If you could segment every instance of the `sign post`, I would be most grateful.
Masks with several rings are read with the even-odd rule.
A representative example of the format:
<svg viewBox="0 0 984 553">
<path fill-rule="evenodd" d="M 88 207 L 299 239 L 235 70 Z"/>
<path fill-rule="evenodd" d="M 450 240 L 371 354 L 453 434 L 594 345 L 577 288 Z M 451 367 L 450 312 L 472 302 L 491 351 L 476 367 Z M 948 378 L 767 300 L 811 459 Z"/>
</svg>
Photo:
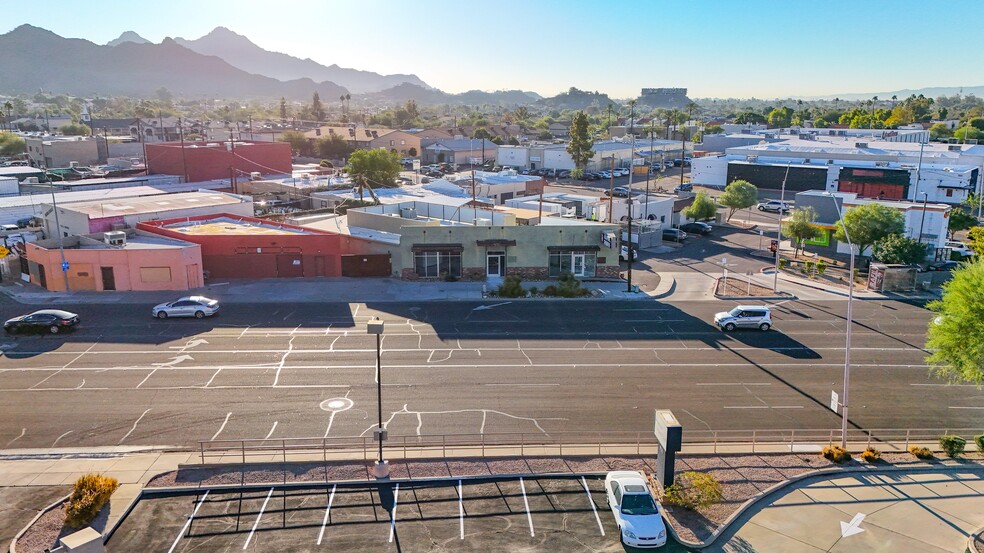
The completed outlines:
<svg viewBox="0 0 984 553">
<path fill-rule="evenodd" d="M 839 396 L 835 391 L 831 391 L 830 408 L 833 412 L 837 413 L 839 404 Z"/>
<path fill-rule="evenodd" d="M 664 488 L 673 484 L 675 458 L 675 454 L 682 449 L 682 426 L 670 410 L 655 410 L 655 419 L 654 432 L 659 444 L 658 448 L 656 478 Z"/>
</svg>

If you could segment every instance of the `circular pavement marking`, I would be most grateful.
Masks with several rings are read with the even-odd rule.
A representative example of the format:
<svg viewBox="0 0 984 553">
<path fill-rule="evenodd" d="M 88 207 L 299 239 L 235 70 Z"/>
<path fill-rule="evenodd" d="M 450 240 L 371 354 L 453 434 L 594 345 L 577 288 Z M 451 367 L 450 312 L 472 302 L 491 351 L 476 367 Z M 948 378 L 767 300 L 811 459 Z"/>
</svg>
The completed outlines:
<svg viewBox="0 0 984 553">
<path fill-rule="evenodd" d="M 340 398 L 330 398 L 320 403 L 320 408 L 325 411 L 334 412 L 341 412 L 350 409 L 354 404 L 353 400 L 342 397 Z"/>
</svg>

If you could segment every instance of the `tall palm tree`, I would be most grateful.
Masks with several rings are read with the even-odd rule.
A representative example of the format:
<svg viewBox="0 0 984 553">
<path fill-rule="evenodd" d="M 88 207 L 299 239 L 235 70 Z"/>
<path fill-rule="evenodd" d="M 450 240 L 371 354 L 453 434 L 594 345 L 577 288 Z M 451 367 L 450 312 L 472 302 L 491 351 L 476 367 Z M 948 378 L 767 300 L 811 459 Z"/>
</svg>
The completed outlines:
<svg viewBox="0 0 984 553">
<path fill-rule="evenodd" d="M 2 105 L 6 110 L 5 124 L 8 131 L 11 130 L 10 119 L 12 114 L 13 104 L 8 100 Z"/>
</svg>

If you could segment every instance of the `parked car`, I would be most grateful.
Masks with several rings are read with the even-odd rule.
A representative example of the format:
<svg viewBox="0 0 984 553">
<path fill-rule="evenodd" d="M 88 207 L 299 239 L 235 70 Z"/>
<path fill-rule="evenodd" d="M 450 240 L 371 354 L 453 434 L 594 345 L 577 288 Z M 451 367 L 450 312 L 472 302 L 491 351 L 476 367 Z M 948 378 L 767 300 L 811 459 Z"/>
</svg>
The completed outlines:
<svg viewBox="0 0 984 553">
<path fill-rule="evenodd" d="M 44 309 L 7 320 L 4 325 L 5 331 L 10 334 L 22 332 L 46 332 L 52 334 L 56 334 L 65 330 L 71 330 L 79 324 L 80 320 L 78 315 L 70 312 L 54 309 Z"/>
<path fill-rule="evenodd" d="M 673 159 L 672 162 L 673 167 L 679 167 L 683 166 L 683 159 Z"/>
<path fill-rule="evenodd" d="M 570 176 L 570 171 L 564 170 L 565 171 L 561 171 L 557 174 L 558 178 L 569 178 Z"/>
<path fill-rule="evenodd" d="M 34 217 L 28 217 L 26 218 L 17 219 L 16 223 L 19 228 L 26 228 L 34 225 Z"/>
<path fill-rule="evenodd" d="M 634 247 L 630 249 L 627 245 L 621 245 L 620 250 L 619 257 L 620 261 L 635 261 L 637 257 L 637 251 Z"/>
<path fill-rule="evenodd" d="M 610 191 L 606 191 L 606 194 L 609 194 L 615 197 L 628 198 L 629 196 L 629 192 L 628 188 L 624 187 L 615 187 Z"/>
<path fill-rule="evenodd" d="M 767 331 L 772 327 L 771 312 L 769 306 L 744 306 L 740 305 L 727 312 L 722 312 L 715 314 L 714 321 L 723 331 L 732 331 L 739 328 L 757 328 L 763 331 Z"/>
<path fill-rule="evenodd" d="M 608 170 L 604 170 L 599 173 L 600 178 L 608 179 L 612 178 L 613 174 L 612 171 Z"/>
<path fill-rule="evenodd" d="M 969 257 L 974 255 L 977 253 L 964 243 L 957 241 L 946 241 L 944 246 L 952 251 L 952 252 L 957 253 L 964 257 Z"/>
<path fill-rule="evenodd" d="M 950 271 L 959 267 L 961 262 L 956 261 L 948 260 L 946 261 L 940 261 L 932 263 L 927 266 L 926 271 Z"/>
<path fill-rule="evenodd" d="M 620 532 L 620 539 L 623 544 L 631 547 L 650 548 L 662 547 L 666 542 L 666 528 L 662 516 L 661 508 L 652 495 L 644 476 L 639 471 L 611 471 L 606 476 L 605 483 L 606 497 Z"/>
<path fill-rule="evenodd" d="M 679 229 L 689 233 L 706 235 L 711 233 L 713 229 L 712 225 L 702 222 L 691 222 L 680 225 Z"/>
<path fill-rule="evenodd" d="M 683 183 L 678 185 L 673 189 L 674 193 L 685 192 L 689 192 L 693 190 L 693 187 L 691 183 Z"/>
<path fill-rule="evenodd" d="M 675 228 L 667 228 L 662 230 L 662 239 L 672 241 L 681 242 L 687 238 L 687 233 L 682 230 Z"/>
<path fill-rule="evenodd" d="M 189 296 L 180 298 L 172 302 L 160 304 L 154 307 L 152 311 L 153 316 L 160 319 L 165 319 L 169 317 L 193 317 L 201 319 L 207 316 L 212 316 L 219 312 L 220 306 L 218 301 L 202 296 Z"/>
<path fill-rule="evenodd" d="M 21 227 L 15 224 L 0 224 L 0 231 L 18 231 Z"/>
<path fill-rule="evenodd" d="M 792 208 L 789 202 L 774 200 L 769 200 L 765 202 L 760 202 L 757 206 L 758 211 L 765 211 L 777 213 L 789 211 Z"/>
<path fill-rule="evenodd" d="M 669 160 L 665 161 L 664 162 L 664 167 L 668 169 L 672 168 L 675 166 L 673 161 Z"/>
</svg>

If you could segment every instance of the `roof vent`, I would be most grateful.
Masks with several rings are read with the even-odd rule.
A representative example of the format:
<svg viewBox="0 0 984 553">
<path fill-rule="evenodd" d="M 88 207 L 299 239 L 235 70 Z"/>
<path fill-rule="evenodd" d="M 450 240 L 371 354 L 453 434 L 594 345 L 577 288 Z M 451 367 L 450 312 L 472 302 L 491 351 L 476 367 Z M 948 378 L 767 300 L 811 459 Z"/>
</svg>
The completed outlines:
<svg viewBox="0 0 984 553">
<path fill-rule="evenodd" d="M 855 144 L 855 148 L 868 148 L 868 143 L 866 142 L 856 142 Z"/>
</svg>

